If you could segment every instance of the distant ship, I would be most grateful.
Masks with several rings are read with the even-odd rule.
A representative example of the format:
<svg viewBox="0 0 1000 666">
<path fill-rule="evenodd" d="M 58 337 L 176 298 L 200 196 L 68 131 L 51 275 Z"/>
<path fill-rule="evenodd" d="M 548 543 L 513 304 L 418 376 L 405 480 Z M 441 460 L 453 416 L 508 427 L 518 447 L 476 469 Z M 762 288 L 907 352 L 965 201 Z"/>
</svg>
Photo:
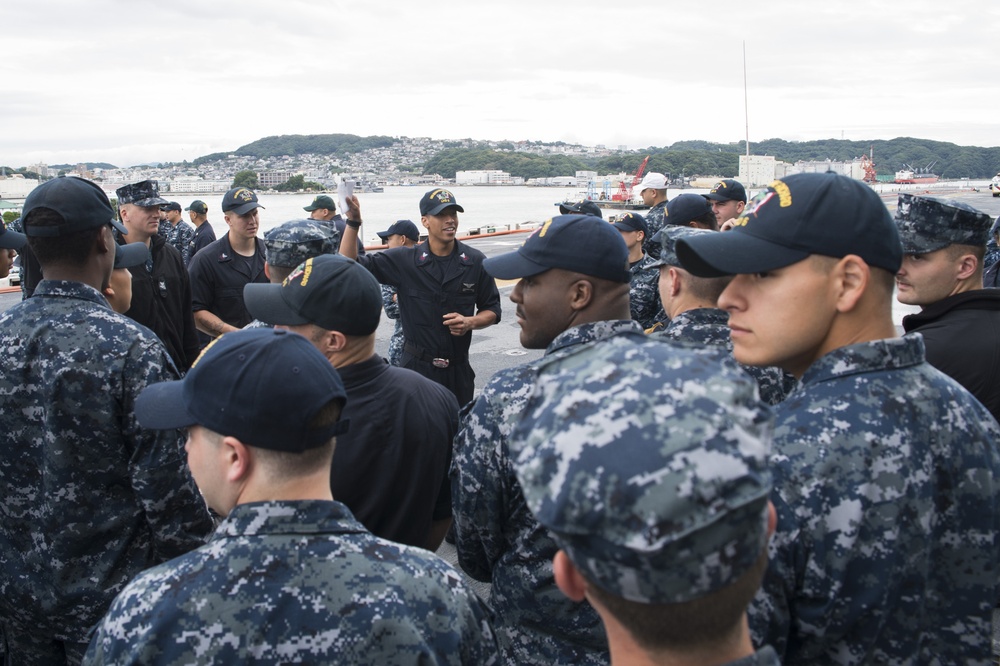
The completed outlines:
<svg viewBox="0 0 1000 666">
<path fill-rule="evenodd" d="M 898 184 L 929 184 L 938 182 L 939 176 L 933 173 L 932 170 L 935 162 L 933 162 L 926 167 L 922 168 L 915 168 L 904 163 L 904 169 L 896 172 L 894 182 Z"/>
</svg>

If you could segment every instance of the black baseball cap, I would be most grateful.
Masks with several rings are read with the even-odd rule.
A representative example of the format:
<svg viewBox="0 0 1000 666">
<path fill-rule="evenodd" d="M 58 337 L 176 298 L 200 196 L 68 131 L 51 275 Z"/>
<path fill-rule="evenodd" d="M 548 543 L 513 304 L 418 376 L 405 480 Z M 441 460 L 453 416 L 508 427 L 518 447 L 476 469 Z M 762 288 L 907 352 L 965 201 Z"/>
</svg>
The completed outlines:
<svg viewBox="0 0 1000 666">
<path fill-rule="evenodd" d="M 180 212 L 182 209 L 181 205 L 177 202 L 168 202 L 168 203 L 160 206 L 160 209 L 164 211 L 176 211 Z"/>
<path fill-rule="evenodd" d="M 589 215 L 574 214 L 553 217 L 536 229 L 516 251 L 485 259 L 483 265 L 491 276 L 501 279 L 518 279 L 538 274 L 553 268 L 562 269 L 616 282 L 629 283 L 628 249 L 620 233 L 609 223 Z"/>
<path fill-rule="evenodd" d="M 603 215 L 600 207 L 592 201 L 588 200 L 584 200 L 579 202 L 571 204 L 567 203 L 558 203 L 554 205 L 559 206 L 560 213 L 564 215 L 573 214 L 582 214 L 589 215 L 603 219 Z"/>
<path fill-rule="evenodd" d="M 193 200 L 189 206 L 184 209 L 188 211 L 193 211 L 199 214 L 205 214 L 209 211 L 206 203 L 200 200 Z"/>
<path fill-rule="evenodd" d="M 0 248 L 7 249 L 19 250 L 26 244 L 26 237 L 24 234 L 6 229 L 6 226 L 0 218 Z"/>
<path fill-rule="evenodd" d="M 648 227 L 642 215 L 634 212 L 626 212 L 617 218 L 617 220 L 611 225 L 622 231 L 641 231 L 648 236 L 649 232 Z"/>
<path fill-rule="evenodd" d="M 686 192 L 677 196 L 667 202 L 665 209 L 665 225 L 688 226 L 692 221 L 708 217 L 714 220 L 714 216 L 711 206 L 703 196 Z"/>
<path fill-rule="evenodd" d="M 677 240 L 677 255 L 682 267 L 700 278 L 771 271 L 796 263 L 814 254 L 840 258 L 850 254 L 857 255 L 870 265 L 896 273 L 901 265 L 902 247 L 895 223 L 881 199 L 866 183 L 831 172 L 795 174 L 773 182 L 752 200 L 729 231 Z"/>
<path fill-rule="evenodd" d="M 382 306 L 381 291 L 379 284 L 369 271 L 354 261 L 342 255 L 327 254 L 311 258 L 297 266 L 281 285 L 253 283 L 244 286 L 244 299 L 247 310 L 256 318 L 271 325 L 294 325 L 314 324 L 328 330 L 335 330 L 348 335 L 362 336 L 371 334 L 377 329 Z"/>
<path fill-rule="evenodd" d="M 452 207 L 456 208 L 460 212 L 464 212 L 464 208 L 457 203 L 454 196 L 450 191 L 443 189 L 435 189 L 424 194 L 420 201 L 419 208 L 421 216 L 430 215 L 437 215 L 446 209 Z"/>
<path fill-rule="evenodd" d="M 738 201 L 747 202 L 747 196 L 745 188 L 739 181 L 732 179 L 723 179 L 715 184 L 708 194 L 702 195 L 706 199 L 718 201 Z"/>
<path fill-rule="evenodd" d="M 221 207 L 223 212 L 233 212 L 238 215 L 244 215 L 256 208 L 265 208 L 258 203 L 258 199 L 255 192 L 247 188 L 232 188 L 224 194 Z"/>
<path fill-rule="evenodd" d="M 255 328 L 231 332 L 217 338 L 204 349 L 183 380 L 158 383 L 146 387 L 136 400 L 135 413 L 141 427 L 158 430 L 182 428 L 199 425 L 226 436 L 233 436 L 253 447 L 296 453 L 319 447 L 347 429 L 348 421 L 341 420 L 322 428 L 309 428 L 309 422 L 333 399 L 346 403 L 346 393 L 341 378 L 328 359 L 305 337 L 282 329 Z"/>
<path fill-rule="evenodd" d="M 414 241 L 419 241 L 419 232 L 415 224 L 410 220 L 396 220 L 387 230 L 375 233 L 385 242 L 391 235 L 400 234 Z"/>
<path fill-rule="evenodd" d="M 116 251 L 114 261 L 114 269 L 124 269 L 135 267 L 144 264 L 150 256 L 150 250 L 144 243 L 140 242 L 125 244 L 116 244 Z"/>
<path fill-rule="evenodd" d="M 120 233 L 127 235 L 127 230 L 121 222 L 117 220 L 107 195 L 98 185 L 85 179 L 68 176 L 61 176 L 38 185 L 27 195 L 22 212 L 25 236 L 50 237 L 66 235 L 110 224 Z M 63 217 L 64 223 L 59 225 L 37 227 L 28 221 L 29 214 L 36 208 L 49 208 Z"/>
</svg>

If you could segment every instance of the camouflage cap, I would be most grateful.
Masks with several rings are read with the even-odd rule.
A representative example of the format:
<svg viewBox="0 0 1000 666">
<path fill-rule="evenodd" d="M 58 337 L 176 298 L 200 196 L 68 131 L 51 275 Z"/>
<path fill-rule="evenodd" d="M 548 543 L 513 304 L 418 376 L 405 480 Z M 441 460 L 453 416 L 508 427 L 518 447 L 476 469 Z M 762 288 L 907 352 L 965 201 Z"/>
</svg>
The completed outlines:
<svg viewBox="0 0 1000 666">
<path fill-rule="evenodd" d="M 339 233 L 333 225 L 310 219 L 289 221 L 264 233 L 264 243 L 268 265 L 293 268 L 310 258 L 325 254 L 335 254 L 339 245 Z"/>
<path fill-rule="evenodd" d="M 668 266 L 680 267 L 681 265 L 676 253 L 676 245 L 679 238 L 689 238 L 704 234 L 719 233 L 712 230 L 681 226 L 667 226 L 655 233 L 652 238 L 652 242 L 660 244 L 661 250 L 660 257 L 647 265 L 651 267 Z"/>
<path fill-rule="evenodd" d="M 529 508 L 588 580 L 611 594 L 642 603 L 678 603 L 698 598 L 733 582 L 756 562 L 766 547 L 770 480 L 768 457 L 772 428 L 771 412 L 758 398 L 756 383 L 721 350 L 692 347 L 640 335 L 622 335 L 583 346 L 574 352 L 542 364 L 532 396 L 510 439 L 515 469 Z"/>
<path fill-rule="evenodd" d="M 160 206 L 170 203 L 159 195 L 157 181 L 153 180 L 147 180 L 122 186 L 116 190 L 116 194 L 119 204 L 131 204 L 142 207 Z"/>
<path fill-rule="evenodd" d="M 897 226 L 904 254 L 920 254 L 932 252 L 954 244 L 986 247 L 993 221 L 991 216 L 959 201 L 945 198 L 900 194 L 894 219 Z"/>
</svg>

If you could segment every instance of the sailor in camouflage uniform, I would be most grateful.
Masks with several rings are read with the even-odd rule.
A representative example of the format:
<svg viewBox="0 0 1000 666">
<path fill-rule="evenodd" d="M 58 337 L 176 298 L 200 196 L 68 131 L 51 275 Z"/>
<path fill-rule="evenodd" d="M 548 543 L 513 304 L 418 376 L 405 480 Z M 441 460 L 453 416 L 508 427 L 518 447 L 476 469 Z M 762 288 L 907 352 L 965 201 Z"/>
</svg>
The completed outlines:
<svg viewBox="0 0 1000 666">
<path fill-rule="evenodd" d="M 998 598 L 997 539 L 1000 521 L 997 481 L 1000 477 L 1000 428 L 985 408 L 961 386 L 926 362 L 920 335 L 897 338 L 891 316 L 893 277 L 901 265 L 902 249 L 894 222 L 877 194 L 863 183 L 837 174 L 795 174 L 776 181 L 754 199 L 729 232 L 678 240 L 677 253 L 683 267 L 701 277 L 736 274 L 718 302 L 729 313 L 736 359 L 744 363 L 780 366 L 800 378 L 800 384 L 775 410 L 775 432 L 771 464 L 778 521 L 762 592 L 751 606 L 750 623 L 756 641 L 773 644 L 787 663 L 990 664 L 991 611 Z"/>
<path fill-rule="evenodd" d="M 648 329 L 659 321 L 665 321 L 666 317 L 661 309 L 658 289 L 659 273 L 653 258 L 643 252 L 642 248 L 648 229 L 642 216 L 633 212 L 627 212 L 620 216 L 612 225 L 621 233 L 629 252 L 630 287 L 629 296 L 631 317 L 644 329 Z"/>
<path fill-rule="evenodd" d="M 556 582 L 566 595 L 579 601 L 587 598 L 605 622 L 621 628 L 608 631 L 612 664 L 665 663 L 668 656 L 683 660 L 695 652 L 703 663 L 751 665 L 778 664 L 775 652 L 769 646 L 754 654 L 746 621 L 746 608 L 760 584 L 767 561 L 766 540 L 775 523 L 768 504 L 770 477 L 767 467 L 772 420 L 768 408 L 759 402 L 755 385 L 722 350 L 683 346 L 652 337 L 623 335 L 595 344 L 580 345 L 560 357 L 542 361 L 532 395 L 510 439 L 510 453 L 528 506 L 560 548 L 552 563 Z"/>
<path fill-rule="evenodd" d="M 660 249 L 659 244 L 652 242 L 652 237 L 662 228 L 668 224 L 665 218 L 667 201 L 668 185 L 665 175 L 661 173 L 647 172 L 640 183 L 633 188 L 633 192 L 638 192 L 645 206 L 649 206 L 644 218 L 647 228 L 647 233 L 642 246 L 643 253 L 658 259 Z"/>
<path fill-rule="evenodd" d="M 182 220 L 182 206 L 176 202 L 170 202 L 159 207 L 166 213 L 166 221 L 159 224 L 158 233 L 163 238 L 180 253 L 184 266 L 188 265 L 192 254 L 195 231 L 194 227 Z"/>
<path fill-rule="evenodd" d="M 402 361 L 404 338 L 396 287 L 391 285 L 380 285 L 384 310 L 388 318 L 395 320 L 395 326 L 388 345 L 388 360 L 391 365 L 400 366 Z M 415 224 L 410 220 L 398 220 L 385 231 L 375 232 L 389 249 L 396 247 L 414 247 L 419 240 L 419 232 Z"/>
<path fill-rule="evenodd" d="M 430 552 L 373 537 L 330 492 L 330 470 L 336 438 L 349 424 L 340 417 L 346 394 L 337 371 L 306 337 L 284 330 L 241 330 L 224 335 L 209 346 L 183 381 L 150 386 L 135 405 L 138 418 L 148 428 L 189 427 L 187 450 L 192 471 L 211 506 L 226 518 L 207 545 L 139 575 L 124 589 L 96 630 L 84 664 L 328 664 L 488 664 L 496 662 L 496 646 L 485 609 L 453 568 Z"/>
<path fill-rule="evenodd" d="M 656 234 L 661 246 L 660 259 L 654 262 L 659 271 L 660 295 L 668 316 L 668 324 L 657 334 L 672 340 L 722 347 L 731 353 L 732 347 L 727 312 L 714 306 L 729 281 L 729 277 L 699 278 L 681 268 L 676 253 L 676 240 L 717 232 L 689 227 L 668 226 Z M 742 366 L 757 382 L 762 400 L 772 406 L 780 402 L 795 385 L 795 377 L 777 367 L 759 366 Z"/>
<path fill-rule="evenodd" d="M 508 436 L 521 415 L 535 379 L 538 361 L 498 371 L 464 412 L 455 442 L 452 469 L 452 501 L 458 562 L 474 579 L 493 583 L 490 602 L 505 664 L 607 664 L 608 656 L 605 635 L 598 616 L 588 604 L 572 602 L 557 590 L 552 575 L 551 560 L 557 549 L 547 530 L 533 517 L 526 506 L 509 457 Z M 629 316 L 627 250 L 620 234 L 608 223 L 587 215 L 562 215 L 545 222 L 514 252 L 487 259 L 484 265 L 489 274 L 500 279 L 519 279 L 509 298 L 516 304 L 521 344 L 528 349 L 546 349 L 544 358 L 554 358 L 581 344 L 628 332 L 642 334 L 642 328 Z"/>
<path fill-rule="evenodd" d="M 271 284 L 281 284 L 295 268 L 310 258 L 326 254 L 337 254 L 339 245 L 339 233 L 334 226 L 312 219 L 302 219 L 289 221 L 264 233 L 265 259 L 264 270 Z M 271 328 L 270 324 L 255 319 L 242 328 Z"/>
<path fill-rule="evenodd" d="M 99 291 L 111 274 L 116 249 L 111 226 L 123 231 L 104 192 L 91 181 L 63 177 L 44 182 L 31 192 L 24 203 L 24 230 L 46 275 L 31 298 L 15 305 L 0 315 L 0 347 L 5 351 L 0 370 L 0 445 L 3 449 L 0 478 L 4 509 L 0 518 L 0 625 L 7 640 L 7 664 L 79 663 L 86 646 L 88 629 L 99 620 L 122 587 L 140 571 L 201 545 L 214 524 L 184 462 L 180 432 L 153 432 L 138 427 L 132 404 L 144 387 L 179 376 L 163 345 L 150 330 L 113 311 Z"/>
</svg>

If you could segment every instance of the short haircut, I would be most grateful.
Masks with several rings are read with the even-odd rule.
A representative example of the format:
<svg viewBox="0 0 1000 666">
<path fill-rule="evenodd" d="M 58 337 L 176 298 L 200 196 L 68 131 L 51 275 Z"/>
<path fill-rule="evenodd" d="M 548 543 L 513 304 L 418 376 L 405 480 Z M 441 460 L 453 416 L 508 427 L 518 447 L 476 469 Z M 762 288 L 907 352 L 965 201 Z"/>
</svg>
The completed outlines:
<svg viewBox="0 0 1000 666">
<path fill-rule="evenodd" d="M 280 451 L 258 447 L 252 447 L 257 455 L 258 460 L 267 468 L 268 477 L 278 480 L 286 480 L 311 474 L 321 467 L 329 465 L 335 449 L 335 437 L 318 447 L 301 452 Z M 336 398 L 325 404 L 307 424 L 307 430 L 318 430 L 327 428 L 339 419 L 343 406 L 342 400 Z"/>
<path fill-rule="evenodd" d="M 675 604 L 649 604 L 627 600 L 604 590 L 589 581 L 588 592 L 626 629 L 641 648 L 650 652 L 659 652 L 667 650 L 688 650 L 717 645 L 737 632 L 747 607 L 760 586 L 769 559 L 765 548 L 754 564 L 735 581 L 702 597 Z"/>
<path fill-rule="evenodd" d="M 270 281 L 274 284 L 280 284 L 294 271 L 296 267 L 276 266 L 268 263 L 268 270 Z"/>
<path fill-rule="evenodd" d="M 985 245 L 981 246 L 961 244 L 952 244 L 945 248 L 947 254 L 950 259 L 954 260 L 965 254 L 971 254 L 975 256 L 980 269 L 981 269 L 985 255 Z"/>
<path fill-rule="evenodd" d="M 679 269 L 683 282 L 689 290 L 691 295 L 702 301 L 717 303 L 722 293 L 732 280 L 733 276 L 725 276 L 710 278 L 702 278 L 694 276 L 687 271 L 679 267 L 674 267 Z"/>
<path fill-rule="evenodd" d="M 63 265 L 78 268 L 83 267 L 89 261 L 95 240 L 105 227 L 97 227 L 57 236 L 28 236 L 28 245 L 40 265 Z M 24 226 L 41 227 L 51 227 L 67 223 L 62 215 L 53 209 L 42 207 L 31 209 L 23 220 Z"/>
<path fill-rule="evenodd" d="M 709 211 L 689 221 L 688 226 L 693 226 L 710 230 L 718 231 L 719 227 L 717 219 L 714 212 L 710 209 Z"/>
</svg>

